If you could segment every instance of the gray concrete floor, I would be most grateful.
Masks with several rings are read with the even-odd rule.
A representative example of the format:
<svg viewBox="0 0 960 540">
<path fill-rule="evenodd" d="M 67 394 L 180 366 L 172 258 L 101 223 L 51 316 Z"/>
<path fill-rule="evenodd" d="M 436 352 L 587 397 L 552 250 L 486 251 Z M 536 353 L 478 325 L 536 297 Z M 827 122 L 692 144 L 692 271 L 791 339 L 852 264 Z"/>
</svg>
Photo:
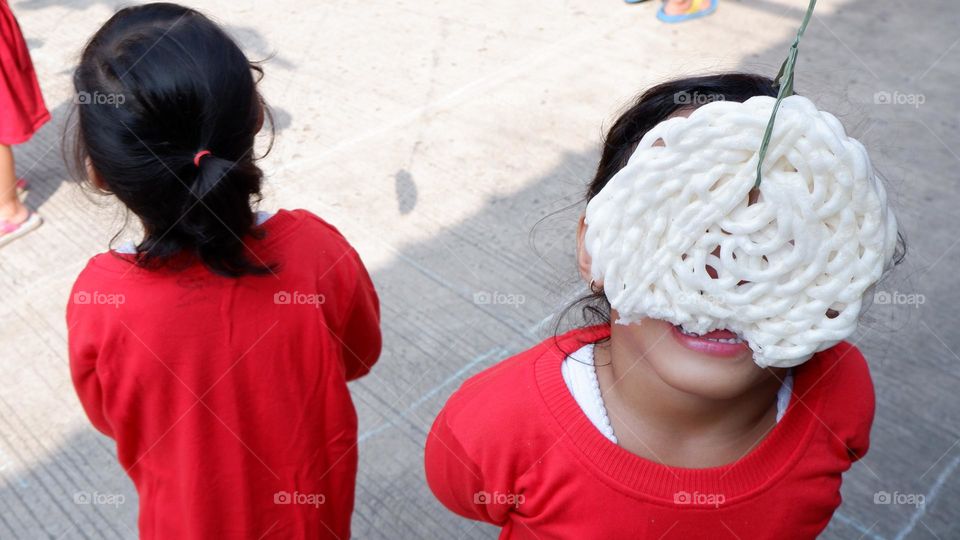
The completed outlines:
<svg viewBox="0 0 960 540">
<path fill-rule="evenodd" d="M 339 226 L 368 263 L 382 296 L 386 348 L 374 374 L 352 386 L 361 419 L 361 464 L 354 527 L 357 538 L 493 538 L 496 529 L 457 518 L 443 509 L 426 489 L 421 466 L 424 437 L 435 414 L 462 379 L 537 341 L 549 330 L 541 325 L 576 289 L 572 253 L 578 207 L 551 215 L 530 235 L 537 220 L 576 202 L 595 165 L 600 132 L 627 98 L 656 81 L 678 75 L 739 68 L 775 75 L 807 3 L 800 0 L 723 0 L 715 16 L 681 26 L 663 26 L 654 19 L 655 2 L 630 7 L 617 0 L 399 0 L 390 2 L 214 0 L 194 4 L 225 23 L 253 58 L 267 58 L 264 92 L 277 113 L 277 145 L 264 164 L 270 180 L 263 208 L 306 207 Z M 960 20 L 952 3 L 931 1 L 822 0 L 801 50 L 797 89 L 837 115 L 867 145 L 884 176 L 911 246 L 909 260 L 881 289 L 924 296 L 925 304 L 874 306 L 858 339 L 872 365 L 878 400 L 871 452 L 844 477 L 844 502 L 824 538 L 960 538 L 960 340 L 958 215 Z M 135 538 L 137 496 L 115 460 L 112 443 L 89 428 L 69 382 L 63 316 L 70 284 L 89 256 L 104 250 L 123 217 L 107 200 L 91 199 L 68 180 L 58 147 L 70 107 L 70 69 L 84 40 L 122 3 L 109 0 L 12 0 L 30 46 L 54 120 L 17 152 L 18 170 L 35 184 L 27 202 L 48 219 L 40 231 L 0 251 L 0 538 Z M 925 495 L 924 506 L 874 504 L 877 491 Z M 523 295 L 521 305 L 475 304 L 479 291 Z M 76 504 L 77 493 L 124 494 L 118 506 Z M 923 105 L 876 104 L 876 93 L 923 96 Z"/>
</svg>

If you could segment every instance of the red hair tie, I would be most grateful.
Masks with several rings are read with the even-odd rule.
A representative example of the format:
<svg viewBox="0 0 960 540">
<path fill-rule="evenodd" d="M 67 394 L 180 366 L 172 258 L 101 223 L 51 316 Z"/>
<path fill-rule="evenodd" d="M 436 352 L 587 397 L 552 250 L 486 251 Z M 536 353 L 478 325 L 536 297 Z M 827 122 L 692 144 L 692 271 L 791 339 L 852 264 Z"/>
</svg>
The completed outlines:
<svg viewBox="0 0 960 540">
<path fill-rule="evenodd" d="M 211 152 L 208 150 L 202 150 L 195 155 L 193 159 L 193 164 L 194 162 L 195 167 L 199 168 L 201 159 L 206 156 L 211 155 Z"/>
</svg>

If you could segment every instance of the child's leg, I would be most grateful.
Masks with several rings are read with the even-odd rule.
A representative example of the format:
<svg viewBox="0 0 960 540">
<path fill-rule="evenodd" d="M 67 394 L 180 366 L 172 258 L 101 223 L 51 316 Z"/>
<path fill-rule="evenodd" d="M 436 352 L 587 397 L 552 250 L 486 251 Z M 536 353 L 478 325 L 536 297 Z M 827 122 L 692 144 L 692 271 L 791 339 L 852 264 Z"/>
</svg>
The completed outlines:
<svg viewBox="0 0 960 540">
<path fill-rule="evenodd" d="M 13 223 L 20 223 L 28 218 L 28 210 L 21 202 L 17 194 L 16 181 L 17 183 L 13 152 L 10 146 L 0 144 L 0 221 L 5 221 Z"/>
</svg>

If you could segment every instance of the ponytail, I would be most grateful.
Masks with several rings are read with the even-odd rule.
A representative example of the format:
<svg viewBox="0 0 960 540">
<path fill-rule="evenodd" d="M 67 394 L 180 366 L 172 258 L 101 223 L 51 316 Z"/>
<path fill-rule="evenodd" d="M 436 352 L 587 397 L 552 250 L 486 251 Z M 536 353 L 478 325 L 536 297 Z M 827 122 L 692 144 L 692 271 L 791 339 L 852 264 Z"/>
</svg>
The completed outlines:
<svg viewBox="0 0 960 540">
<path fill-rule="evenodd" d="M 190 196 L 185 199 L 182 210 L 183 217 L 179 226 L 203 263 L 217 273 L 230 276 L 237 276 L 245 274 L 262 274 L 270 271 L 269 267 L 251 262 L 242 237 L 248 234 L 255 236 L 255 215 L 250 209 L 250 198 L 259 195 L 262 172 L 249 158 L 235 162 L 208 155 L 200 159 L 195 171 L 195 179 L 190 188 Z"/>
</svg>

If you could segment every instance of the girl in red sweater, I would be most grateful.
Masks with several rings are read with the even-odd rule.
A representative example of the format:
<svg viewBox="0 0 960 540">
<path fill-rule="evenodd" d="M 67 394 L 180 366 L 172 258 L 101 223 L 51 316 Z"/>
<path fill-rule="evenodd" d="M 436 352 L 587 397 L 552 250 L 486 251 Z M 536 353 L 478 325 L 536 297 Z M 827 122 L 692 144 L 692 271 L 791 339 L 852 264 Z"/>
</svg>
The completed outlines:
<svg viewBox="0 0 960 540">
<path fill-rule="evenodd" d="M 822 532 L 840 502 L 841 474 L 867 452 L 874 409 L 874 394 L 867 366 L 858 349 L 839 338 L 802 358 L 762 365 L 760 360 L 777 352 L 748 344 L 742 334 L 717 323 L 697 334 L 668 319 L 669 310 L 627 321 L 610 302 L 622 290 L 632 294 L 630 283 L 598 279 L 596 248 L 590 250 L 588 228 L 600 225 L 602 216 L 591 216 L 589 205 L 586 219 L 580 218 L 576 260 L 591 293 L 581 300 L 591 325 L 550 339 L 469 379 L 449 400 L 434 423 L 426 443 L 425 460 L 428 483 L 438 499 L 453 512 L 502 527 L 501 538 L 574 538 L 579 539 L 678 538 L 810 539 Z M 630 176 L 645 165 L 630 159 L 640 149 L 687 144 L 685 153 L 696 159 L 698 148 L 668 129 L 655 141 L 643 136 L 665 121 L 692 122 L 701 131 L 715 129 L 694 112 L 702 105 L 722 100 L 727 111 L 756 96 L 776 96 L 772 80 L 752 75 L 731 74 L 678 80 L 655 87 L 643 94 L 613 125 L 606 139 L 597 173 L 586 194 L 591 204 L 620 172 Z M 761 137 L 729 140 L 711 173 L 755 154 Z M 701 257 L 704 280 L 725 281 L 720 247 Z M 828 323 L 846 320 L 846 308 L 825 298 L 818 314 Z M 749 177 L 738 212 L 749 214 L 761 198 Z M 654 207 L 655 227 L 685 226 L 685 220 L 668 216 L 664 207 Z M 610 227 L 601 241 L 645 238 L 645 230 L 619 231 Z M 635 299 L 651 293 L 667 298 L 683 275 L 662 286 L 641 289 Z M 682 173 L 688 162 L 678 158 L 666 170 L 686 183 L 701 180 Z M 625 214 L 657 193 L 644 193 L 618 201 Z M 679 269 L 699 256 L 693 248 L 666 261 Z M 715 187 L 692 194 L 691 206 L 725 188 Z M 804 238 L 784 242 L 786 249 L 804 246 Z M 667 241 L 648 243 L 662 254 Z M 750 128 L 762 131 L 769 114 Z M 749 281 L 739 278 L 730 285 L 749 287 Z M 654 259 L 654 253 L 639 253 L 639 261 Z M 615 256 L 631 257 L 636 252 L 626 248 Z M 718 129 L 713 135 L 724 138 L 730 130 Z M 732 224 L 720 236 L 737 234 Z M 859 298 L 844 299 L 859 310 Z M 743 140 L 751 152 L 737 152 Z M 719 296 L 714 302 L 721 306 L 729 297 Z M 781 113 L 790 115 L 795 101 Z M 772 254 L 768 265 L 779 263 Z M 728 320 L 738 320 L 736 309 Z"/>
<path fill-rule="evenodd" d="M 333 226 L 305 210 L 282 210 L 272 215 L 255 211 L 263 177 L 254 157 L 254 141 L 268 111 L 256 87 L 260 71 L 221 28 L 196 11 L 172 4 L 149 4 L 120 10 L 89 40 L 75 73 L 78 157 L 92 185 L 116 197 L 143 225 L 143 240 L 93 257 L 77 279 L 67 309 L 70 367 L 80 401 L 94 427 L 116 441 L 118 459 L 138 490 L 141 539 L 279 538 L 349 538 L 357 464 L 357 417 L 346 383 L 367 373 L 378 358 L 381 345 L 378 298 L 358 254 Z"/>
</svg>

